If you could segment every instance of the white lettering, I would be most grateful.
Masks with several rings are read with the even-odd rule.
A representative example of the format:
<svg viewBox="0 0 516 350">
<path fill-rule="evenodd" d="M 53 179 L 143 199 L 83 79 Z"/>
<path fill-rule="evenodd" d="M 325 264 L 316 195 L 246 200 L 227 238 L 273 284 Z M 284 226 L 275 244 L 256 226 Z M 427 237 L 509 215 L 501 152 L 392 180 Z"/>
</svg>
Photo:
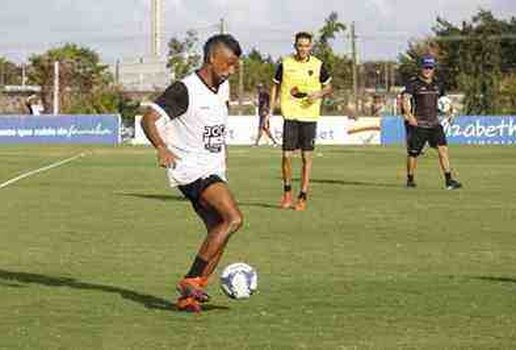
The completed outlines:
<svg viewBox="0 0 516 350">
<path fill-rule="evenodd" d="M 0 136 L 10 136 L 8 137 L 16 136 L 16 130 L 12 129 L 0 129 Z"/>
</svg>

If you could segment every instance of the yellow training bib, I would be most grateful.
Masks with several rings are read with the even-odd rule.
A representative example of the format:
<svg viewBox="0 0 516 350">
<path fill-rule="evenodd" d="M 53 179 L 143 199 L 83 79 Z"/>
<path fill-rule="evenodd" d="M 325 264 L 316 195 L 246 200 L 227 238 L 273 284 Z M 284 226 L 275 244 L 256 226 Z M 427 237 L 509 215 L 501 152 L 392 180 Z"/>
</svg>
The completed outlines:
<svg viewBox="0 0 516 350">
<path fill-rule="evenodd" d="M 311 55 L 307 61 L 297 61 L 293 55 L 282 59 L 283 72 L 280 90 L 281 106 L 282 115 L 285 119 L 305 121 L 317 121 L 320 115 L 321 99 L 317 99 L 314 103 L 310 103 L 305 96 L 312 92 L 321 90 L 322 86 L 320 82 L 320 73 L 322 65 L 322 61 Z M 298 97 L 292 96 L 297 94 Z"/>
</svg>

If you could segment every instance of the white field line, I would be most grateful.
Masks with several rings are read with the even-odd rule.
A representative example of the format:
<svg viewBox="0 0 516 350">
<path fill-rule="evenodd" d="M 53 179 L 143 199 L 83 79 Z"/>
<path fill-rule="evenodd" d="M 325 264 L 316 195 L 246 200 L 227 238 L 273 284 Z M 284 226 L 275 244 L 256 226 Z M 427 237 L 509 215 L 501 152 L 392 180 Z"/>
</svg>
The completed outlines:
<svg viewBox="0 0 516 350">
<path fill-rule="evenodd" d="M 1 184 L 0 185 L 0 189 L 4 188 L 18 181 L 31 176 L 60 166 L 73 161 L 77 159 L 86 155 L 87 154 L 83 152 L 76 155 L 62 160 L 40 168 L 24 173 L 5 182 Z"/>
</svg>

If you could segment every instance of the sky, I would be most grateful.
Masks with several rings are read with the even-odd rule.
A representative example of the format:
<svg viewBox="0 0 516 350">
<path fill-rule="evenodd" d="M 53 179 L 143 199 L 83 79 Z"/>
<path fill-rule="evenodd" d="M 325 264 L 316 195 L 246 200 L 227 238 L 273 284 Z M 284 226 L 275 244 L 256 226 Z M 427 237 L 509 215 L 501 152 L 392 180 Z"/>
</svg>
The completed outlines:
<svg viewBox="0 0 516 350">
<path fill-rule="evenodd" d="M 315 32 L 320 28 L 331 11 L 337 11 L 340 21 L 348 24 L 355 20 L 360 60 L 393 59 L 406 48 L 409 40 L 423 37 L 430 34 L 437 15 L 457 24 L 469 19 L 481 8 L 492 11 L 497 17 L 506 18 L 516 15 L 516 0 L 364 0 L 360 1 L 340 0 L 163 0 L 163 22 L 162 55 L 166 54 L 165 43 L 173 36 L 182 37 L 187 29 L 196 29 L 202 41 L 218 30 L 220 19 L 224 18 L 227 31 L 237 37 L 246 52 L 253 47 L 276 58 L 292 51 L 292 39 L 295 32 L 303 30 Z M 129 60 L 150 54 L 150 0 L 115 0 L 103 1 L 81 0 L 3 0 L 0 15 L 0 55 L 17 62 L 26 61 L 31 54 L 39 53 L 67 42 L 73 42 L 95 49 L 108 65 L 118 59 Z M 350 42 L 347 34 L 342 34 L 334 42 L 334 49 L 340 53 L 350 53 Z"/>
</svg>

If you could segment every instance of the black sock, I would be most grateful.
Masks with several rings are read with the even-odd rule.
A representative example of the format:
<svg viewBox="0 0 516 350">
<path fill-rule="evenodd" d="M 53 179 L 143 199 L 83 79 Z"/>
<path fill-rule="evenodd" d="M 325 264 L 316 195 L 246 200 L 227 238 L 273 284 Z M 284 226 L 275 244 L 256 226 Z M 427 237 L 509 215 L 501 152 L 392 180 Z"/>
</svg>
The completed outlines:
<svg viewBox="0 0 516 350">
<path fill-rule="evenodd" d="M 208 263 L 209 262 L 205 260 L 198 256 L 197 255 L 188 273 L 185 277 L 188 278 L 192 278 L 201 276 L 202 273 L 206 267 Z"/>
<path fill-rule="evenodd" d="M 409 174 L 407 175 L 407 179 L 409 182 L 413 182 L 414 180 L 414 175 Z"/>
<path fill-rule="evenodd" d="M 446 182 L 450 182 L 452 179 L 452 177 L 451 172 L 446 172 L 444 173 Z"/>
<path fill-rule="evenodd" d="M 307 193 L 303 191 L 301 191 L 298 196 L 299 199 L 306 200 L 307 198 Z"/>
<path fill-rule="evenodd" d="M 284 192 L 289 192 L 293 189 L 292 188 L 291 184 L 284 184 Z"/>
</svg>

